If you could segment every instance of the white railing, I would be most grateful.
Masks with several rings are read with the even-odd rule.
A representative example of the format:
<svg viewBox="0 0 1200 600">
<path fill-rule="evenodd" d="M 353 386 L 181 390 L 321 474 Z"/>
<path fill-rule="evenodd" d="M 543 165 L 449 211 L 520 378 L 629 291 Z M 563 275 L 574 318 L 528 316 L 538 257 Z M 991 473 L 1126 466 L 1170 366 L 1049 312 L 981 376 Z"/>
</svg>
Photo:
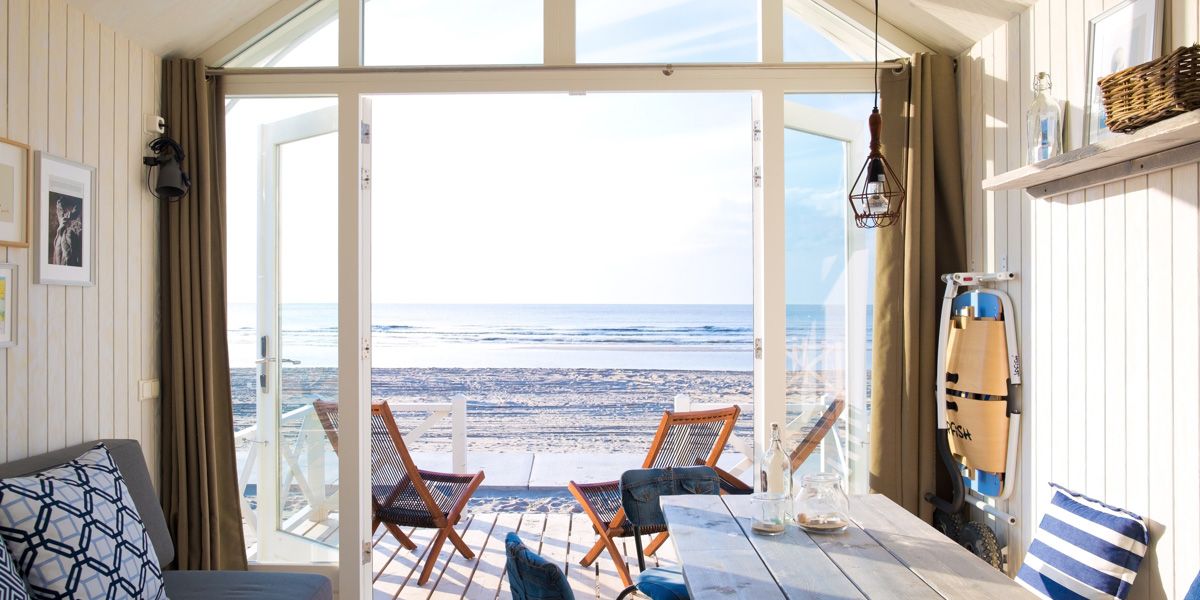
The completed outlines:
<svg viewBox="0 0 1200 600">
<path fill-rule="evenodd" d="M 325 520 L 331 512 L 337 510 L 338 494 L 335 488 L 331 493 L 326 484 L 326 435 L 311 403 L 281 415 L 279 423 L 280 459 L 288 465 L 279 486 L 265 486 L 258 481 L 256 502 L 277 502 L 279 490 L 290 490 L 294 483 L 300 490 L 307 504 L 303 513 L 306 520 L 316 523 Z M 388 402 L 393 412 L 406 412 L 429 413 L 418 425 L 403 435 L 405 443 L 410 446 L 437 425 L 447 419 L 451 422 L 452 468 L 454 472 L 466 472 L 466 396 L 456 395 L 447 402 Z M 254 425 L 235 432 L 235 444 L 243 440 L 250 442 L 248 452 L 238 474 L 238 488 L 244 520 L 256 537 L 259 531 L 256 512 L 246 497 L 246 493 L 256 469 L 260 447 L 266 443 L 258 439 L 258 426 Z M 294 438 L 287 439 L 281 434 L 297 424 L 299 429 Z"/>
</svg>

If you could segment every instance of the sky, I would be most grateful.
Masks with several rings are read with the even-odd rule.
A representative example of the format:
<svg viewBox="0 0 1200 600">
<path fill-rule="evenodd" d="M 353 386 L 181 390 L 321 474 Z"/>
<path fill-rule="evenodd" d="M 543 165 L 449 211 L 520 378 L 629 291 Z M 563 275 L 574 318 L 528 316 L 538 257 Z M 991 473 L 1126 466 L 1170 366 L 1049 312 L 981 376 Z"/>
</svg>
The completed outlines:
<svg viewBox="0 0 1200 600">
<path fill-rule="evenodd" d="M 751 159 L 749 94 L 593 94 L 408 95 L 373 98 L 373 300 L 378 303 L 752 303 Z M 372 64 L 538 63 L 541 59 L 541 0 L 372 0 L 367 4 L 365 57 Z M 577 3 L 579 62 L 754 61 L 757 0 L 581 0 Z M 843 261 L 845 211 L 842 144 L 791 130 L 785 138 L 788 303 L 822 303 L 837 295 Z M 336 133 L 286 145 L 281 155 L 284 176 L 281 251 L 285 302 L 336 302 Z M 336 103 L 331 99 L 238 99 L 229 113 L 229 299 L 235 303 L 255 301 L 258 126 Z M 848 59 L 834 46 L 792 18 L 785 32 L 786 56 L 819 60 Z M 337 53 L 335 22 L 277 61 L 280 66 L 319 65 Z M 790 96 L 788 100 L 865 120 L 871 96 Z"/>
</svg>

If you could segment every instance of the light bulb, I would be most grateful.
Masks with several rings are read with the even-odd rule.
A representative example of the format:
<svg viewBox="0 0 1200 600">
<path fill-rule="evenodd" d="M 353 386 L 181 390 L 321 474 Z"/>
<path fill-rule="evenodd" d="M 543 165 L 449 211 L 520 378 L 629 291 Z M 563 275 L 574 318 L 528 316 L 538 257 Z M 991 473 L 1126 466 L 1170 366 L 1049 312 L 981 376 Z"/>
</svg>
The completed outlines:
<svg viewBox="0 0 1200 600">
<path fill-rule="evenodd" d="M 866 204 L 866 209 L 869 214 L 882 214 L 887 212 L 888 208 L 888 202 L 884 195 L 885 190 L 884 179 L 881 175 L 877 180 L 867 182 L 865 190 L 867 195 Z"/>
</svg>

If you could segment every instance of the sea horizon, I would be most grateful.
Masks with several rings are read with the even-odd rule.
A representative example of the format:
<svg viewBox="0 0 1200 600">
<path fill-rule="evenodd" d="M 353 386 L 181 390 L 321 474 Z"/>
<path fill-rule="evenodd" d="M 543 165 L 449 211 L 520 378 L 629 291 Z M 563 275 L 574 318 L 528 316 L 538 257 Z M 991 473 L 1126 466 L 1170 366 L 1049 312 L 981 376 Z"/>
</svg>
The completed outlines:
<svg viewBox="0 0 1200 600">
<path fill-rule="evenodd" d="M 753 371 L 753 304 L 412 304 L 382 303 L 372 305 L 372 363 L 374 368 L 558 368 L 690 370 L 705 371 Z M 281 358 L 299 362 L 289 366 L 334 367 L 337 363 L 337 304 L 328 303 L 295 303 L 283 305 Z M 844 311 L 840 305 L 790 304 L 787 308 L 789 346 L 800 342 L 814 349 L 844 343 Z M 227 314 L 231 367 L 251 367 L 256 356 L 255 304 L 231 303 Z"/>
</svg>

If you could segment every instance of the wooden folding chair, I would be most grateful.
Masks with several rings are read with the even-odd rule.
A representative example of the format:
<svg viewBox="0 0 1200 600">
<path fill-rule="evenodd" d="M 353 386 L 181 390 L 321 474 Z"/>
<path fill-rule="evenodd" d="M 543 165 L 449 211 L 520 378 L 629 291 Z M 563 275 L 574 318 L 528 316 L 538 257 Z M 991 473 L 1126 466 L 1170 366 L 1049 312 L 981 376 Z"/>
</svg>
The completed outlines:
<svg viewBox="0 0 1200 600">
<path fill-rule="evenodd" d="M 706 411 L 679 412 L 665 411 L 642 468 L 670 468 L 703 465 L 715 467 L 735 426 L 741 409 L 737 405 L 726 408 Z M 600 537 L 581 561 L 582 566 L 590 566 L 603 551 L 607 550 L 614 561 L 619 575 L 626 586 L 632 585 L 632 579 L 624 559 L 612 538 L 633 536 L 633 529 L 624 514 L 618 480 L 599 483 L 583 483 L 569 482 L 568 488 L 584 510 Z M 641 534 L 658 534 L 646 548 L 644 554 L 651 555 L 668 539 L 665 526 L 640 528 Z M 723 484 L 744 485 L 734 477 L 722 473 Z"/>
<path fill-rule="evenodd" d="M 474 554 L 454 529 L 466 504 L 484 479 L 483 470 L 473 474 L 454 474 L 420 470 L 414 464 L 389 406 L 382 402 L 372 403 L 371 418 L 371 483 L 373 532 L 383 525 L 407 550 L 416 550 L 416 544 L 402 531 L 400 527 L 438 528 L 417 584 L 423 585 L 428 581 L 441 549 L 447 538 L 467 559 L 474 559 Z M 312 404 L 336 453 L 338 447 L 338 410 L 335 402 L 316 401 Z"/>
<path fill-rule="evenodd" d="M 844 398 L 838 397 L 833 400 L 815 421 L 804 437 L 790 454 L 790 464 L 793 474 L 806 461 L 836 424 L 845 406 Z"/>
</svg>

